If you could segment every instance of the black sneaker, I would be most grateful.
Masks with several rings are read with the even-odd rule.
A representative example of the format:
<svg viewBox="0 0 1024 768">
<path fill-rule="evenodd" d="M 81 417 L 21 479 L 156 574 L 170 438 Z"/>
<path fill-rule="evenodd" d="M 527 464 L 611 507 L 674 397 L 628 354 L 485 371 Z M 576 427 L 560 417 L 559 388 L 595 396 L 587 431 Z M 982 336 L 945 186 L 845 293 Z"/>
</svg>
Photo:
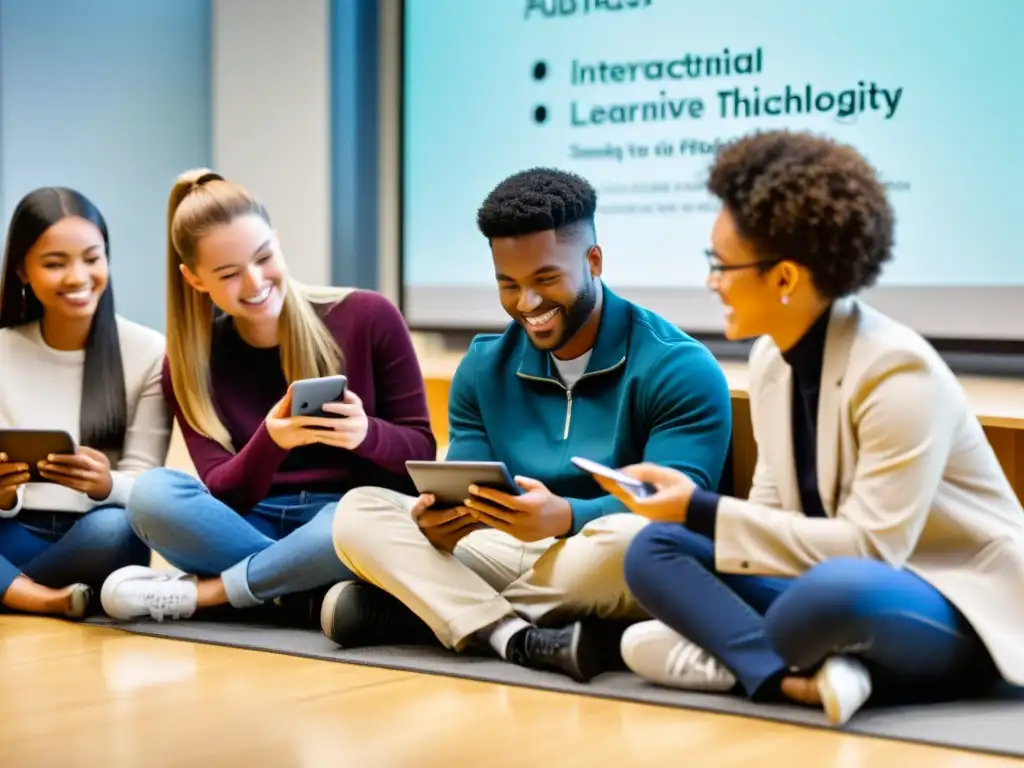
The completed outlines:
<svg viewBox="0 0 1024 768">
<path fill-rule="evenodd" d="M 322 602 L 320 614 L 321 629 L 326 636 L 344 648 L 386 645 L 439 645 L 438 641 L 429 627 L 403 604 L 387 592 L 371 584 L 357 581 L 344 581 L 336 584 L 328 591 Z"/>
<path fill-rule="evenodd" d="M 591 622 L 577 622 L 564 628 L 538 628 L 532 627 L 520 631 L 510 639 L 507 655 L 509 662 L 536 669 L 563 673 L 578 682 L 584 683 L 608 669 L 605 648 L 605 639 L 600 627 Z"/>
<path fill-rule="evenodd" d="M 284 595 L 274 599 L 270 618 L 273 624 L 282 627 L 290 628 L 313 629 L 319 626 L 322 603 L 329 589 L 325 587 Z"/>
</svg>

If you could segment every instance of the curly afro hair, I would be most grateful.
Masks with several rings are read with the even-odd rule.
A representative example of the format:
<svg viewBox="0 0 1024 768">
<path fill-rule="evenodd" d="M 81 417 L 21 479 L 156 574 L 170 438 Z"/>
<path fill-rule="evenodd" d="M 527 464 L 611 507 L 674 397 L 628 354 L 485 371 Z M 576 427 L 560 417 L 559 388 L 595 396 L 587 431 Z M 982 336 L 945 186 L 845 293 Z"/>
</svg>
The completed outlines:
<svg viewBox="0 0 1024 768">
<path fill-rule="evenodd" d="M 574 238 L 585 231 L 593 233 L 597 199 L 596 191 L 586 180 L 572 173 L 552 168 L 533 168 L 513 175 L 500 182 L 485 199 L 476 214 L 479 231 L 489 240 L 499 237 L 516 237 L 554 229 L 560 241 Z"/>
<path fill-rule="evenodd" d="M 853 148 L 822 137 L 782 130 L 757 133 L 740 139 L 722 148 L 712 166 L 707 189 L 721 200 L 733 218 L 738 233 L 752 243 L 763 259 L 787 259 L 807 267 L 816 288 L 825 297 L 831 299 L 849 295 L 871 286 L 881 273 L 882 265 L 890 259 L 893 244 L 894 215 L 884 189 L 871 165 Z"/>
</svg>

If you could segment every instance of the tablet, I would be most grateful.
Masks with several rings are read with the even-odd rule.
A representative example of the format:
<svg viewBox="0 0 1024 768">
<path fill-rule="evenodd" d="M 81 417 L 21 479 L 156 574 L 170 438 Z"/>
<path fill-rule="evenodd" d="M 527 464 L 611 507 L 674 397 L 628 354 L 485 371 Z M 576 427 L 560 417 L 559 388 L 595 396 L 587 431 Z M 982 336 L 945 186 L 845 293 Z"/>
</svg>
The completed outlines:
<svg viewBox="0 0 1024 768">
<path fill-rule="evenodd" d="M 434 495 L 436 500 L 435 507 L 461 506 L 470 495 L 468 489 L 470 485 L 491 488 L 512 495 L 520 495 L 524 492 L 516 484 L 504 462 L 436 461 L 411 461 L 406 461 L 406 468 L 419 493 Z"/>
<path fill-rule="evenodd" d="M 75 442 L 68 432 L 60 430 L 0 429 L 0 453 L 6 454 L 10 463 L 25 463 L 29 465 L 30 482 L 43 483 L 53 482 L 41 476 L 38 471 L 38 463 L 43 460 L 50 454 L 74 454 L 78 451 Z"/>
</svg>

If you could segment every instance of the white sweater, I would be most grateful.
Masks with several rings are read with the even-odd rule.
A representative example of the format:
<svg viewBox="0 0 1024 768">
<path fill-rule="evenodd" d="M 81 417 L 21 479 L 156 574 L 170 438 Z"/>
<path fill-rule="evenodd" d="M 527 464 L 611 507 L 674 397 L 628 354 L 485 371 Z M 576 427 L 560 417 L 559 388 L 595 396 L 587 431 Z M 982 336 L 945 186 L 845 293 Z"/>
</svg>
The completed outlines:
<svg viewBox="0 0 1024 768">
<path fill-rule="evenodd" d="M 95 502 L 83 493 L 53 483 L 30 483 L 19 489 L 16 506 L 10 510 L 0 510 L 0 517 L 13 517 L 22 509 L 62 511 L 84 513 L 99 505 L 125 505 L 135 478 L 144 471 L 164 464 L 171 436 L 171 416 L 162 394 L 161 375 L 165 346 L 164 335 L 118 316 L 117 320 L 125 379 L 127 407 L 127 429 L 122 451 L 107 451 L 112 470 L 112 491 L 107 499 Z M 0 329 L 0 428 L 65 430 L 80 444 L 80 419 L 85 351 L 56 351 L 44 342 L 38 321 L 13 328 Z"/>
</svg>

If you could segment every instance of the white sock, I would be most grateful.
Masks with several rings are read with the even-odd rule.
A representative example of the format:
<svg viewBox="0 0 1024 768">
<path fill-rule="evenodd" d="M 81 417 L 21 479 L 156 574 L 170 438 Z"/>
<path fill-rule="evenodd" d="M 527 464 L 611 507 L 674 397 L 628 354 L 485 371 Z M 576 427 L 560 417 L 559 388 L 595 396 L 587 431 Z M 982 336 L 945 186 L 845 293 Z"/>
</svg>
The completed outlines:
<svg viewBox="0 0 1024 768">
<path fill-rule="evenodd" d="M 485 629 L 482 634 L 486 633 L 489 644 L 501 658 L 507 660 L 507 650 L 508 644 L 513 635 L 520 631 L 532 627 L 526 621 L 518 617 L 508 617 L 491 626 L 489 630 Z"/>
</svg>

